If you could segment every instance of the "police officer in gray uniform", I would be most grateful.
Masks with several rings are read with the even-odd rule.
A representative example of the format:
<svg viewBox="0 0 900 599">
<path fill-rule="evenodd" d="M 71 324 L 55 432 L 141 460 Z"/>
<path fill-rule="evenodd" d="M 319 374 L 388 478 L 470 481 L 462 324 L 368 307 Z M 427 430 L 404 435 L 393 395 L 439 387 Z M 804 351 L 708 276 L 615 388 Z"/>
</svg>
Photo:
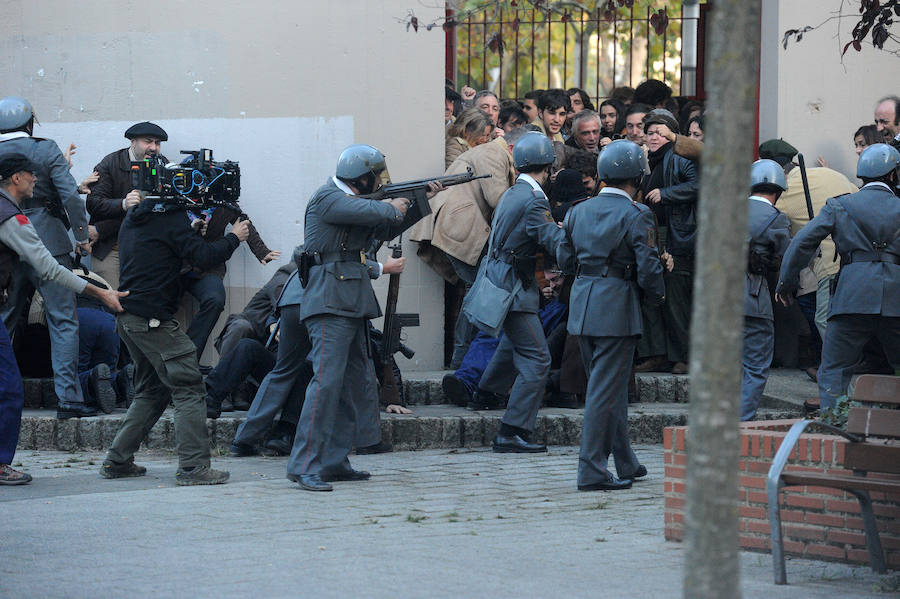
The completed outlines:
<svg viewBox="0 0 900 599">
<path fill-rule="evenodd" d="M 763 159 L 755 162 L 751 168 L 751 193 L 748 209 L 749 247 L 748 267 L 745 286 L 741 403 L 740 420 L 745 421 L 754 419 L 767 381 L 769 368 L 774 354 L 774 319 L 771 299 L 766 275 L 773 271 L 777 272 L 781 259 L 790 241 L 790 223 L 788 218 L 775 207 L 775 203 L 787 187 L 783 168 L 773 160 Z"/>
<path fill-rule="evenodd" d="M 807 265 L 825 236 L 832 235 L 842 265 L 830 301 L 827 332 L 823 344 L 822 361 L 818 375 L 821 408 L 827 409 L 835 406 L 837 399 L 846 393 L 856 363 L 865 344 L 872 338 L 880 339 L 892 369 L 900 370 L 900 235 L 900 200 L 897 196 L 899 152 L 888 144 L 873 144 L 860 153 L 856 175 L 865 183 L 858 192 L 828 200 L 820 213 L 801 230 L 792 241 L 783 260 L 776 296 L 782 303 L 789 304 L 797 288 L 799 271 Z"/>
<path fill-rule="evenodd" d="M 605 147 L 598 157 L 598 177 L 608 185 L 598 195 L 573 207 L 564 221 L 565 238 L 557 252 L 558 263 L 565 271 L 577 273 L 570 295 L 568 333 L 578 336 L 588 380 L 577 480 L 578 489 L 584 491 L 625 489 L 632 485 L 632 480 L 648 474 L 631 449 L 627 427 L 627 396 L 636 345 L 642 331 L 639 288 L 656 304 L 663 303 L 665 290 L 661 260 L 654 238 L 655 224 L 649 208 L 632 200 L 638 189 L 643 172 L 643 150 L 628 140 L 616 140 Z M 618 477 L 613 476 L 607 467 L 610 452 L 614 458 Z"/>
<path fill-rule="evenodd" d="M 330 481 L 369 479 L 369 473 L 353 470 L 347 457 L 356 438 L 357 413 L 369 413 L 363 402 L 375 401 L 356 391 L 361 387 L 376 389 L 374 368 L 368 356 L 367 320 L 381 314 L 372 286 L 366 252 L 375 239 L 390 240 L 410 225 L 405 218 L 410 203 L 405 197 L 379 201 L 356 196 L 372 193 L 389 180 L 384 154 L 370 145 L 353 145 L 344 150 L 338 160 L 336 174 L 314 193 L 307 205 L 305 219 L 304 252 L 311 263 L 299 303 L 299 318 L 307 329 L 311 344 L 309 356 L 315 374 L 308 387 L 287 469 L 288 478 L 300 483 L 301 488 L 312 491 L 331 491 Z M 434 182 L 430 187 L 429 198 L 443 187 Z"/>
<path fill-rule="evenodd" d="M 536 253 L 541 245 L 552 254 L 562 239 L 562 231 L 552 217 L 548 200 L 542 189 L 547 182 L 555 156 L 552 142 L 544 134 L 533 132 L 523 135 L 513 148 L 513 163 L 519 175 L 514 185 L 503 194 L 493 217 L 491 248 L 480 276 L 486 276 L 495 285 L 509 291 L 514 290 L 517 278 L 522 284 L 502 325 L 503 337 L 479 384 L 479 392 L 469 406 L 473 409 L 482 409 L 483 391 L 504 394 L 509 387 L 509 353 L 517 375 L 511 389 L 509 402 L 501 422 L 501 428 L 493 442 L 493 451 L 501 453 L 526 453 L 547 451 L 545 445 L 530 442 L 529 437 L 534 428 L 536 417 L 543 395 L 551 360 L 548 346 L 538 314 L 539 306 L 539 291 L 535 277 Z"/>
<path fill-rule="evenodd" d="M 51 140 L 33 137 L 34 114 L 31 105 L 22 98 L 11 96 L 0 100 L 0 155 L 23 154 L 36 164 L 38 178 L 32 198 L 24 199 L 20 207 L 34 226 L 47 249 L 61 265 L 70 268 L 73 263 L 71 255 L 73 248 L 67 230 L 70 225 L 77 243 L 76 249 L 89 254 L 88 223 L 83 201 L 79 196 L 76 183 L 69 171 L 69 167 L 57 144 Z M 78 377 L 78 326 L 75 297 L 72 291 L 56 283 L 42 279 L 28 262 L 20 262 L 13 276 L 9 290 L 9 301 L 0 313 L 8 329 L 12 332 L 28 299 L 37 288 L 44 299 L 51 344 L 55 391 L 59 401 L 57 415 L 59 419 L 97 415 L 98 409 L 85 405 Z"/>
</svg>

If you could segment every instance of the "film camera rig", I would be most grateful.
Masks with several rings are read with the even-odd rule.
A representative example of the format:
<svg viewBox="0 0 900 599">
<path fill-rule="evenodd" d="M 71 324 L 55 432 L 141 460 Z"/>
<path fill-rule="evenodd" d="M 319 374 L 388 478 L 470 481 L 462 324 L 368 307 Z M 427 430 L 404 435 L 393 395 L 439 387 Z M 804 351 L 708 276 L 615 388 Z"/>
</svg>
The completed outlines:
<svg viewBox="0 0 900 599">
<path fill-rule="evenodd" d="M 240 193 L 240 168 L 238 162 L 231 161 L 217 162 L 213 160 L 213 151 L 209 149 L 182 150 L 181 154 L 191 156 L 180 163 L 164 164 L 158 155 L 147 156 L 144 160 L 131 163 L 131 176 L 132 188 L 140 191 L 149 197 L 158 197 L 166 203 L 174 203 L 187 208 L 208 208 L 216 206 L 225 206 L 240 213 L 241 210 L 237 203 Z"/>
</svg>

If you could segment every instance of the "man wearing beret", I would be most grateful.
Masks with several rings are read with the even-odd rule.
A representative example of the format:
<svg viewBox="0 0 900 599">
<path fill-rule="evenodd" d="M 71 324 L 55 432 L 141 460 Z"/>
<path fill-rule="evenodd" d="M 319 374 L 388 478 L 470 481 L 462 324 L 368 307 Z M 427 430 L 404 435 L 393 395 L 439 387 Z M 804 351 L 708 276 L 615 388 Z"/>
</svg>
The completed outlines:
<svg viewBox="0 0 900 599">
<path fill-rule="evenodd" d="M 90 253 L 87 216 L 81 199 L 65 158 L 55 142 L 32 136 L 35 115 L 29 102 L 22 98 L 12 96 L 0 99 L 0 157 L 21 153 L 35 164 L 37 179 L 33 192 L 22 198 L 19 207 L 32 224 L 47 250 L 62 266 L 71 267 L 73 247 L 67 229 L 71 228 L 76 241 L 76 249 L 83 253 Z M 98 411 L 85 403 L 78 377 L 78 359 L 79 343 L 75 296 L 71 290 L 42 278 L 27 262 L 20 262 L 13 272 L 8 291 L 9 301 L 0 309 L 0 313 L 8 330 L 13 330 L 29 298 L 37 288 L 44 300 L 52 351 L 51 356 L 58 407 L 57 417 L 62 419 L 97 415 Z"/>
<path fill-rule="evenodd" d="M 84 293 L 96 297 L 112 310 L 118 312 L 122 310 L 118 297 L 125 297 L 127 292 L 117 292 L 90 285 L 63 266 L 51 255 L 28 218 L 19 208 L 20 203 L 32 199 L 40 167 L 22 153 L 11 153 L 0 158 L 0 306 L 6 301 L 8 288 L 19 260 L 23 260 L 42 281 L 54 283 L 74 293 Z M 22 382 L 6 328 L 0 325 L 0 485 L 16 485 L 29 483 L 32 476 L 11 468 L 19 433 L 24 397 Z"/>
<path fill-rule="evenodd" d="M 127 209 L 136 205 L 141 201 L 140 193 L 132 187 L 130 171 L 131 162 L 140 161 L 149 156 L 159 154 L 161 142 L 169 140 L 166 131 L 156 124 L 144 121 L 133 125 L 127 129 L 124 136 L 131 141 L 129 147 L 115 151 L 104 157 L 94 169 L 99 175 L 99 180 L 90 186 L 90 192 L 86 200 L 87 209 L 90 214 L 90 223 L 97 228 L 98 238 L 93 245 L 92 270 L 117 289 L 119 282 L 118 233 Z M 166 162 L 166 158 L 160 154 L 161 159 Z"/>
</svg>

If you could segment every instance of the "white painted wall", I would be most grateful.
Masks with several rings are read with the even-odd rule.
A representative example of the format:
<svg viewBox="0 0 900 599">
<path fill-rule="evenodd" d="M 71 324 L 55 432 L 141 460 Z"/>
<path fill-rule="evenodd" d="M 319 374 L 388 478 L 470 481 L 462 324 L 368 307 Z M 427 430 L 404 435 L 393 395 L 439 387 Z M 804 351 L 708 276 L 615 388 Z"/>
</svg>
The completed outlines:
<svg viewBox="0 0 900 599">
<path fill-rule="evenodd" d="M 899 93 L 900 58 L 875 49 L 867 42 L 860 53 L 851 49 L 841 59 L 841 51 L 855 23 L 855 4 L 844 3 L 847 18 L 826 23 L 816 30 L 806 33 L 800 43 L 790 42 L 786 51 L 780 44 L 785 30 L 823 23 L 840 7 L 840 0 L 764 0 L 760 84 L 760 141 L 781 136 L 804 154 L 808 165 L 814 166 L 816 156 L 823 155 L 831 167 L 855 180 L 856 155 L 853 146 L 852 135 L 859 126 L 874 123 L 874 105 L 882 96 Z"/>
<path fill-rule="evenodd" d="M 301 239 L 302 212 L 309 195 L 332 173 L 340 150 L 351 143 L 369 143 L 383 150 L 395 181 L 443 174 L 443 101 L 444 36 L 440 29 L 413 34 L 402 22 L 411 8 L 424 23 L 444 14 L 441 4 L 405 0 L 259 1 L 220 0 L 214 4 L 176 0 L 136 1 L 0 0 L 4 23 L 0 36 L 0 95 L 22 95 L 32 102 L 42 124 L 37 133 L 55 139 L 63 147 L 73 140 L 79 147 L 73 172 L 79 179 L 107 153 L 125 146 L 124 129 L 135 121 L 152 120 L 163 125 L 171 136 L 163 151 L 173 160 L 181 149 L 213 148 L 217 159 L 240 160 L 242 171 L 242 203 L 271 247 L 289 253 Z M 441 366 L 443 349 L 443 281 L 415 258 L 414 248 L 405 243 L 409 261 L 401 283 L 400 311 L 420 313 L 423 326 L 408 331 L 407 343 L 418 351 L 413 362 L 400 364 L 407 369 L 435 369 Z M 277 267 L 259 265 L 245 248 L 229 262 L 229 311 L 238 311 Z M 377 281 L 376 290 L 383 299 L 387 280 Z M 211 362 L 215 356 L 208 351 L 203 362 Z"/>
</svg>

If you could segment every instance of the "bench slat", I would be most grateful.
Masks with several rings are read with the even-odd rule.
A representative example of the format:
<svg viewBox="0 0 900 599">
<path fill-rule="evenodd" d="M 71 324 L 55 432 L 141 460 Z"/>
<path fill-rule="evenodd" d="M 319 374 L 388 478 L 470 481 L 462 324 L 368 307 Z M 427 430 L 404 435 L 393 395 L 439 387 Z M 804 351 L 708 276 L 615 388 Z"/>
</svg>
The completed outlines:
<svg viewBox="0 0 900 599">
<path fill-rule="evenodd" d="M 853 470 L 862 470 L 873 472 L 900 474 L 900 444 L 884 445 L 872 443 L 848 443 L 845 448 L 844 467 Z"/>
<path fill-rule="evenodd" d="M 859 407 L 852 407 L 849 413 L 847 428 L 847 432 L 870 436 L 895 438 L 900 438 L 900 410 Z"/>
<path fill-rule="evenodd" d="M 827 475 L 811 473 L 798 473 L 784 472 L 781 477 L 787 486 L 816 486 L 830 488 L 864 490 L 900 494 L 900 481 L 895 481 L 879 479 L 872 479 L 865 477 Z"/>
<path fill-rule="evenodd" d="M 900 405 L 900 377 L 888 375 L 867 375 L 860 376 L 856 383 L 854 390 L 852 399 L 856 401 L 874 403 L 887 403 Z"/>
</svg>

